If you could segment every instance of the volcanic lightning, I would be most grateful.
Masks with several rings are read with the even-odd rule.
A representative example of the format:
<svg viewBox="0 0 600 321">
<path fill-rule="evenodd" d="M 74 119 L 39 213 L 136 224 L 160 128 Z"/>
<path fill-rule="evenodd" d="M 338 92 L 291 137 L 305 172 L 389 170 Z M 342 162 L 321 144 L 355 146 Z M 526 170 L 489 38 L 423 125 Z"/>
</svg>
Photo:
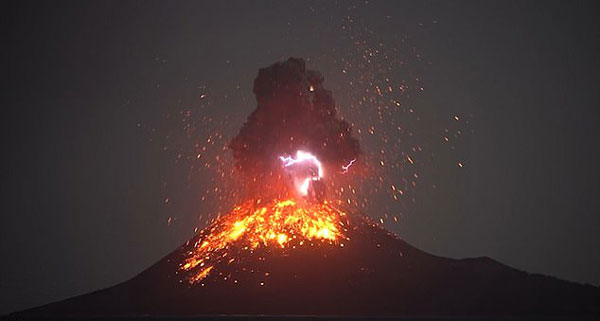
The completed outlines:
<svg viewBox="0 0 600 321">
<path fill-rule="evenodd" d="M 342 165 L 342 169 L 343 169 L 342 173 L 344 174 L 348 172 L 349 168 L 355 163 L 356 159 L 352 159 L 348 164 L 344 165 Z"/>
<path fill-rule="evenodd" d="M 298 150 L 296 154 L 296 158 L 289 156 L 285 157 L 281 156 L 278 158 L 282 161 L 283 166 L 292 177 L 293 183 L 296 190 L 301 196 L 307 196 L 311 181 L 318 181 L 324 177 L 323 166 L 316 156 L 306 151 Z"/>
</svg>

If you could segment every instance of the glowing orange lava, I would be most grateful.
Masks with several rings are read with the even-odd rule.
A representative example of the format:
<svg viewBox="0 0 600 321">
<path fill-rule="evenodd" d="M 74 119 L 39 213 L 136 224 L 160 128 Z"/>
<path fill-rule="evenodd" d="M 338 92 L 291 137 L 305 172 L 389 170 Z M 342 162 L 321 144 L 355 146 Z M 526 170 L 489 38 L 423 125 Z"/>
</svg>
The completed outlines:
<svg viewBox="0 0 600 321">
<path fill-rule="evenodd" d="M 320 241 L 338 244 L 340 240 L 345 239 L 343 233 L 345 224 L 342 218 L 347 214 L 331 206 L 328 202 L 318 203 L 312 203 L 290 199 L 285 200 L 274 200 L 264 204 L 261 200 L 248 201 L 234 208 L 232 212 L 222 217 L 204 231 L 203 236 L 194 245 L 180 269 L 190 272 L 189 283 L 194 283 L 202 280 L 208 276 L 218 263 L 232 263 L 237 259 L 231 256 L 228 250 L 234 246 L 244 250 L 252 250 L 262 246 L 272 246 L 281 248 L 301 246 L 308 241 Z"/>
</svg>

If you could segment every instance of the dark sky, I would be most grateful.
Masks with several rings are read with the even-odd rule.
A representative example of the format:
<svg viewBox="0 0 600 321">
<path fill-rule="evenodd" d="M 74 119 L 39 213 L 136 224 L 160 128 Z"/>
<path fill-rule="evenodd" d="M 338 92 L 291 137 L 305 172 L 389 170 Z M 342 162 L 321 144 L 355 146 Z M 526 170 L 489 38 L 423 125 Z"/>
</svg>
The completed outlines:
<svg viewBox="0 0 600 321">
<path fill-rule="evenodd" d="M 185 172 L 163 148 L 165 137 L 179 128 L 169 116 L 196 103 L 206 87 L 214 93 L 237 93 L 216 103 L 210 113 L 219 119 L 228 116 L 231 136 L 254 107 L 252 82 L 259 69 L 290 56 L 321 57 L 343 47 L 338 36 L 340 23 L 350 13 L 389 43 L 404 35 L 426 60 L 419 68 L 426 89 L 413 103 L 433 119 L 451 119 L 453 115 L 469 115 L 468 133 L 453 153 L 443 152 L 425 171 L 425 184 L 439 186 L 434 193 L 425 188 L 416 194 L 416 203 L 397 225 L 385 225 L 410 243 L 430 253 L 452 257 L 488 256 L 519 269 L 600 285 L 600 182 L 599 118 L 600 97 L 599 10 L 587 2 L 511 2 L 507 1 L 443 2 L 370 2 L 350 11 L 351 2 L 197 2 L 17 2 L 2 2 L 2 205 L 0 243 L 0 314 L 106 287 L 128 279 L 160 259 L 194 234 L 190 227 L 198 217 L 197 188 L 205 188 L 204 182 L 194 182 L 193 186 L 170 184 Z M 314 68 L 321 70 L 341 105 L 345 100 L 331 68 L 316 58 Z M 444 129 L 442 121 L 423 122 L 423 133 Z M 464 168 L 457 168 L 454 156 L 464 161 Z M 168 217 L 175 217 L 174 223 L 167 225 Z"/>
</svg>

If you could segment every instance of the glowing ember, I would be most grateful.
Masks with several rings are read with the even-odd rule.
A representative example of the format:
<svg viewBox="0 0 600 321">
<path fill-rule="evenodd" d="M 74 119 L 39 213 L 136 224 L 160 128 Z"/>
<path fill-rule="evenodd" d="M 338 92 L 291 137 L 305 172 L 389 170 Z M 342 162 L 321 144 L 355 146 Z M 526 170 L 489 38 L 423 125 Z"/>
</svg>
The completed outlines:
<svg viewBox="0 0 600 321">
<path fill-rule="evenodd" d="M 320 241 L 338 244 L 340 240 L 345 238 L 342 232 L 346 223 L 341 219 L 347 214 L 336 209 L 327 202 L 319 204 L 305 202 L 301 203 L 293 199 L 275 200 L 266 204 L 262 204 L 261 200 L 249 201 L 234 208 L 232 212 L 224 216 L 206 229 L 204 234 L 195 244 L 193 249 L 188 253 L 188 257 L 180 268 L 191 272 L 190 283 L 194 283 L 202 280 L 220 263 L 232 263 L 237 260 L 230 250 L 234 248 L 245 250 L 253 250 L 261 246 L 273 246 L 277 248 L 288 248 L 302 245 L 308 241 Z"/>
</svg>

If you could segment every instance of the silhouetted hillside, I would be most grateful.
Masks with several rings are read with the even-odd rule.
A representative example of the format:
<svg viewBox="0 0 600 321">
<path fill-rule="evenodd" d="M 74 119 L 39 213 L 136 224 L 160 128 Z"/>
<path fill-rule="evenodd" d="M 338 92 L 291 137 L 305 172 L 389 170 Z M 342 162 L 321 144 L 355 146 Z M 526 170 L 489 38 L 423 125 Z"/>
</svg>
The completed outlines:
<svg viewBox="0 0 600 321">
<path fill-rule="evenodd" d="M 232 264 L 222 263 L 218 273 L 212 274 L 200 284 L 190 285 L 179 271 L 179 267 L 191 245 L 185 245 L 132 279 L 113 287 L 13 314 L 20 317 L 47 316 L 199 315 L 226 314 L 309 315 L 463 315 L 467 316 L 496 315 L 600 315 L 600 288 L 559 280 L 555 278 L 518 271 L 488 258 L 478 258 L 457 260 L 438 257 L 421 251 L 361 218 L 355 218 L 356 224 L 348 232 L 349 240 L 341 247 L 319 242 L 304 245 L 293 250 L 262 247 L 252 253 L 247 251 L 238 253 L 245 259 Z"/>
</svg>

